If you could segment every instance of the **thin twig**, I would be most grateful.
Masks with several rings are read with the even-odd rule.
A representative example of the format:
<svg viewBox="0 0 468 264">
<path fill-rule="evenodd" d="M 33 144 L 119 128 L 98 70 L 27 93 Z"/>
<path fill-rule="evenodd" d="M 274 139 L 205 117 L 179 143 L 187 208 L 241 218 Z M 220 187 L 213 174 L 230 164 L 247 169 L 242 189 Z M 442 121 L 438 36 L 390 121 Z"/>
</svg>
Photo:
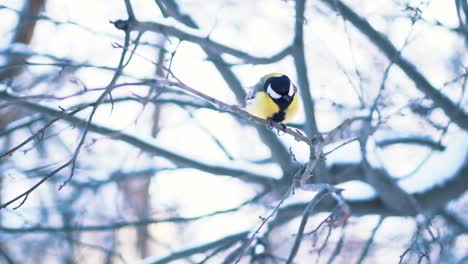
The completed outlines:
<svg viewBox="0 0 468 264">
<path fill-rule="evenodd" d="M 372 232 L 364 247 L 364 248 L 361 253 L 357 262 L 355 263 L 360 264 L 364 261 L 364 260 L 368 254 L 371 246 L 374 240 L 375 236 L 377 232 L 381 226 L 385 218 L 381 216 L 378 222 L 372 231 Z"/>
<path fill-rule="evenodd" d="M 265 224 L 274 216 L 281 206 L 285 200 L 292 192 L 295 186 L 295 183 L 293 182 L 290 187 L 283 196 L 275 207 L 270 214 L 266 217 L 265 218 L 261 217 L 262 221 L 261 223 L 255 231 L 250 237 L 250 238 L 245 244 L 236 259 L 235 264 L 239 263 L 242 258 L 245 254 L 247 250 L 255 239 L 258 234 Z"/>
<path fill-rule="evenodd" d="M 289 264 L 293 261 L 299 250 L 300 245 L 302 241 L 302 239 L 304 232 L 305 227 L 309 218 L 309 216 L 320 201 L 327 196 L 336 191 L 336 189 L 331 189 L 326 187 L 321 189 L 307 205 L 303 212 L 302 217 L 302 218 L 296 237 L 295 241 L 289 255 L 288 259 L 286 263 Z"/>
</svg>

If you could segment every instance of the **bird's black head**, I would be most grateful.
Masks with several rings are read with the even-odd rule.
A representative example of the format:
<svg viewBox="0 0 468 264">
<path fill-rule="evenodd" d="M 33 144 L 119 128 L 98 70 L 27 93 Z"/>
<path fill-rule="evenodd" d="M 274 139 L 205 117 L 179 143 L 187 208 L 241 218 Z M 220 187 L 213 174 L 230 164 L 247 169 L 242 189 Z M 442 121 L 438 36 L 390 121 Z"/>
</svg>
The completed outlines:
<svg viewBox="0 0 468 264">
<path fill-rule="evenodd" d="M 291 87 L 291 82 L 288 76 L 284 75 L 277 77 L 271 77 L 266 80 L 264 85 L 264 89 L 267 90 L 268 86 L 272 86 L 270 87 L 277 93 L 281 95 L 287 95 L 289 92 Z"/>
</svg>

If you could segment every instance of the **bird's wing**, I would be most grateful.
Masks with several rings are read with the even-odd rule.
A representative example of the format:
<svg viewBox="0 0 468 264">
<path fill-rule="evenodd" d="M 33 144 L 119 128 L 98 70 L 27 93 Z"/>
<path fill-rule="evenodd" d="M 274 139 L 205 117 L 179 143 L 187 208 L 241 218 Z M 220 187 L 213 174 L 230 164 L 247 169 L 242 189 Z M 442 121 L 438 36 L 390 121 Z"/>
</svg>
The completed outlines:
<svg viewBox="0 0 468 264">
<path fill-rule="evenodd" d="M 251 87 L 247 93 L 245 100 L 246 101 L 254 99 L 256 96 L 257 92 L 262 90 L 263 86 L 262 82 L 260 80 L 255 86 Z"/>
<path fill-rule="evenodd" d="M 246 101 L 250 100 L 254 98 L 255 98 L 256 94 L 256 90 L 255 87 L 250 87 L 248 91 L 247 90 L 247 94 L 245 100 Z"/>
</svg>

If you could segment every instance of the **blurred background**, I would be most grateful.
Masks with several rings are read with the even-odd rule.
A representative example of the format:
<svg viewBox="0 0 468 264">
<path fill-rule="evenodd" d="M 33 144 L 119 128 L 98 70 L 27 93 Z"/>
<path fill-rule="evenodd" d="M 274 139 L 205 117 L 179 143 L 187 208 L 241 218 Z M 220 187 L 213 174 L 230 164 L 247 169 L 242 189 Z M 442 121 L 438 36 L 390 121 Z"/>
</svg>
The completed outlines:
<svg viewBox="0 0 468 264">
<path fill-rule="evenodd" d="M 110 1 L 2 0 L 0 10 L 0 263 L 236 263 L 313 263 L 468 263 L 468 167 L 468 121 L 466 92 L 468 77 L 468 3 L 463 0 L 394 0 L 390 1 L 336 0 L 260 0 L 256 1 L 132 0 Z M 227 111 L 172 84 L 179 82 L 230 105 L 242 105 L 247 91 L 264 75 L 273 72 L 285 73 L 298 85 L 302 101 L 300 113 L 290 126 L 310 138 L 329 131 L 353 117 L 366 120 L 365 125 L 354 127 L 351 136 L 326 145 L 313 171 L 310 183 L 326 183 L 344 190 L 338 195 L 327 196 L 308 214 L 304 209 L 316 200 L 317 190 L 292 189 L 294 177 L 313 162 L 314 149 L 289 135 Z M 350 207 L 350 217 L 336 217 Z M 302 233 L 298 228 L 304 219 L 308 220 Z"/>
</svg>

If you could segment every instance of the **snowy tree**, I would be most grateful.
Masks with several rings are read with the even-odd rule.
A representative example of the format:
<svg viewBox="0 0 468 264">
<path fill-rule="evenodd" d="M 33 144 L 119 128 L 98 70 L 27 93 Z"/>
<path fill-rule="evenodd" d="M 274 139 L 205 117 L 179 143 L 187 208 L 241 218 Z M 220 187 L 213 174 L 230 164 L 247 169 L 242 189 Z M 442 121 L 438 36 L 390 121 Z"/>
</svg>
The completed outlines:
<svg viewBox="0 0 468 264">
<path fill-rule="evenodd" d="M 463 0 L 378 1 L 338 0 L 268 0 L 250 1 L 138 0 L 107 1 L 7 0 L 0 2 L 1 27 L 0 56 L 0 263 L 257 263 L 465 263 L 468 225 L 467 196 L 468 113 L 465 95 L 468 79 L 468 3 Z M 287 73 L 298 87 L 301 100 L 300 115 L 286 126 L 250 115 L 243 107 L 246 94 L 261 76 L 273 72 Z"/>
</svg>

